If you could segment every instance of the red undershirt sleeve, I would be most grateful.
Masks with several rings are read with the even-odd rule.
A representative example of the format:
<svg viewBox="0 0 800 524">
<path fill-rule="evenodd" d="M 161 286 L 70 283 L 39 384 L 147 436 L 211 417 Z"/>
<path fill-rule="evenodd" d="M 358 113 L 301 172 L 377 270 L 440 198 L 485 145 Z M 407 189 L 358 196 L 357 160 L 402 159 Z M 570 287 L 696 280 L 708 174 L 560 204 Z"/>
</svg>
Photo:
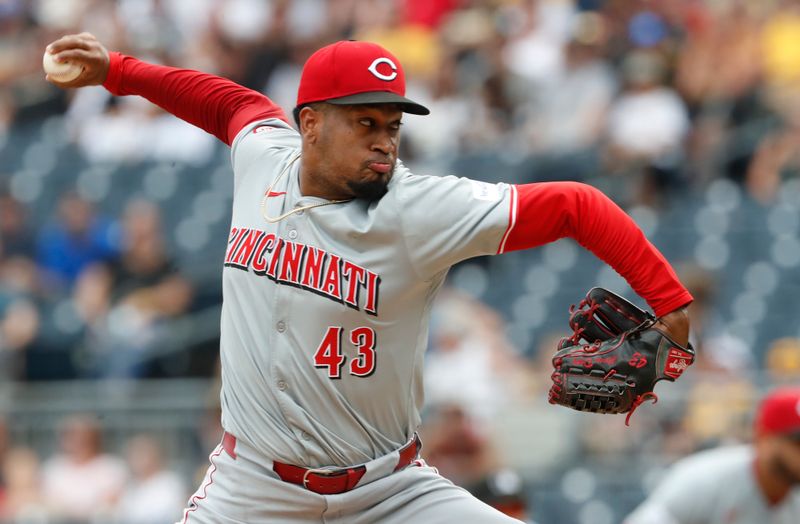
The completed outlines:
<svg viewBox="0 0 800 524">
<path fill-rule="evenodd" d="M 601 192 L 592 186 L 574 182 L 554 182 L 516 185 L 517 202 L 511 202 L 512 210 L 517 206 L 516 216 L 512 217 L 505 239 L 504 252 L 535 247 L 566 237 L 571 237 L 617 271 L 629 284 L 638 295 L 645 299 L 657 316 L 662 316 L 690 303 L 693 298 L 680 282 L 674 270 L 663 256 L 647 239 L 632 219 L 621 209 Z"/>
<path fill-rule="evenodd" d="M 276 118 L 288 122 L 283 110 L 262 94 L 239 85 L 227 79 L 201 72 L 152 64 L 115 52 L 111 52 L 109 72 L 103 86 L 115 95 L 139 95 L 176 116 L 204 130 L 230 145 L 238 132 L 246 125 L 257 120 Z"/>
</svg>

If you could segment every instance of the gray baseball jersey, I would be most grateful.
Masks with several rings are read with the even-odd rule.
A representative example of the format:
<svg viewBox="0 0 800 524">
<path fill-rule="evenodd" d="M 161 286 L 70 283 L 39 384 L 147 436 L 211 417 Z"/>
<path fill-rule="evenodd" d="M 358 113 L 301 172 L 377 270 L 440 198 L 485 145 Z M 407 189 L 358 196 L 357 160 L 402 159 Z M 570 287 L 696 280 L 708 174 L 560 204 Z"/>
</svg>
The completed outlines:
<svg viewBox="0 0 800 524">
<path fill-rule="evenodd" d="M 423 399 L 422 372 L 430 306 L 451 265 L 469 257 L 500 252 L 515 219 L 515 187 L 505 184 L 492 185 L 461 178 L 413 175 L 398 162 L 387 194 L 377 202 L 357 200 L 331 204 L 320 198 L 302 196 L 299 188 L 300 134 L 278 119 L 249 124 L 236 136 L 231 151 L 235 179 L 233 213 L 223 276 L 224 303 L 221 322 L 222 393 L 223 427 L 273 460 L 305 466 L 346 466 L 375 459 L 402 446 L 418 427 Z M 302 206 L 316 206 L 271 222 L 264 217 L 277 217 Z"/>
<path fill-rule="evenodd" d="M 648 499 L 625 520 L 625 524 L 793 524 L 800 522 L 800 489 L 795 489 L 780 503 L 774 506 L 768 504 L 754 479 L 754 455 L 752 446 L 732 446 L 703 452 L 687 458 L 676 464 Z"/>
</svg>

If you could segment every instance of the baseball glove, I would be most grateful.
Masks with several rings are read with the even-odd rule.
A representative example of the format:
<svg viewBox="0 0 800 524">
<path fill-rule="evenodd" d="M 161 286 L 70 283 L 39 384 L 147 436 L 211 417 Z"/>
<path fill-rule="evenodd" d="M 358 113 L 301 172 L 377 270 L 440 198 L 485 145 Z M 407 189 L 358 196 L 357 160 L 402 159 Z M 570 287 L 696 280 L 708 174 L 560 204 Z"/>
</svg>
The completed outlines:
<svg viewBox="0 0 800 524">
<path fill-rule="evenodd" d="M 573 331 L 572 336 L 561 340 L 552 361 L 555 370 L 551 376 L 553 383 L 549 395 L 550 403 L 563 405 L 577 410 L 611 414 L 628 413 L 625 422 L 627 426 L 635 409 L 646 400 L 658 401 L 653 389 L 659 380 L 675 381 L 694 360 L 695 353 L 690 343 L 685 347 L 675 342 L 666 334 L 654 326 L 657 320 L 654 316 L 612 292 L 598 287 L 591 289 L 577 307 L 571 305 L 569 324 Z"/>
</svg>

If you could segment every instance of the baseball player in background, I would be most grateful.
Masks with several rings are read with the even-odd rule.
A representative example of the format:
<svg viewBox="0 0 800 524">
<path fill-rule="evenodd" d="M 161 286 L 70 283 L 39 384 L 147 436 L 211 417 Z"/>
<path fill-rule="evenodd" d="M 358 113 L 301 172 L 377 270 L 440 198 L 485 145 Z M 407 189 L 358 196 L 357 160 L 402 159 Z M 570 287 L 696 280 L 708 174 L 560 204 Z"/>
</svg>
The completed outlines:
<svg viewBox="0 0 800 524">
<path fill-rule="evenodd" d="M 518 185 L 482 183 L 463 178 L 414 175 L 397 159 L 403 113 L 428 114 L 428 109 L 405 97 L 405 78 L 400 62 L 387 50 L 368 42 L 340 41 L 316 51 L 304 65 L 294 115 L 297 132 L 281 109 L 264 95 L 210 74 L 150 64 L 106 49 L 89 33 L 65 36 L 47 46 L 57 59 L 79 62 L 85 69 L 77 79 L 64 83 L 48 79 L 63 88 L 102 85 L 115 95 L 139 95 L 214 135 L 231 147 L 234 194 L 231 228 L 224 260 L 221 335 L 223 439 L 211 455 L 209 472 L 181 518 L 183 523 L 484 523 L 518 522 L 487 506 L 441 476 L 418 458 L 421 444 L 416 433 L 423 401 L 422 369 L 431 304 L 451 265 L 468 258 L 534 247 L 570 236 L 616 269 L 660 316 L 659 326 L 681 345 L 687 343 L 689 326 L 684 308 L 692 299 L 667 262 L 623 211 L 593 187 L 571 182 Z"/>
<path fill-rule="evenodd" d="M 774 390 L 761 403 L 755 418 L 754 440 L 751 445 L 730 446 L 697 453 L 676 463 L 648 499 L 625 520 L 625 524 L 797 524 L 800 520 L 800 387 L 788 387 Z"/>
</svg>

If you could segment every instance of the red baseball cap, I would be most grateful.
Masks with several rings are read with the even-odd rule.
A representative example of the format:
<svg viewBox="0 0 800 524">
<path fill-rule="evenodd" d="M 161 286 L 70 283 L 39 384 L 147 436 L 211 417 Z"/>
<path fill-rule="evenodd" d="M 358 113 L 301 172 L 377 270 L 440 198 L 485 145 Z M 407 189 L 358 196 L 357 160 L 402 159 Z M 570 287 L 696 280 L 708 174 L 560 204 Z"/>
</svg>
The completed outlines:
<svg viewBox="0 0 800 524">
<path fill-rule="evenodd" d="M 297 107 L 314 102 L 325 102 L 339 105 L 360 104 L 393 103 L 399 104 L 404 112 L 422 115 L 426 115 L 431 112 L 425 107 L 405 97 L 405 78 L 403 70 L 397 58 L 382 47 L 374 43 L 355 41 L 340 41 L 317 50 L 307 61 L 302 71 L 297 100 Z"/>
<path fill-rule="evenodd" d="M 781 387 L 773 391 L 762 400 L 757 413 L 755 423 L 755 433 L 761 436 L 775 434 L 800 437 L 800 387 Z"/>
</svg>

